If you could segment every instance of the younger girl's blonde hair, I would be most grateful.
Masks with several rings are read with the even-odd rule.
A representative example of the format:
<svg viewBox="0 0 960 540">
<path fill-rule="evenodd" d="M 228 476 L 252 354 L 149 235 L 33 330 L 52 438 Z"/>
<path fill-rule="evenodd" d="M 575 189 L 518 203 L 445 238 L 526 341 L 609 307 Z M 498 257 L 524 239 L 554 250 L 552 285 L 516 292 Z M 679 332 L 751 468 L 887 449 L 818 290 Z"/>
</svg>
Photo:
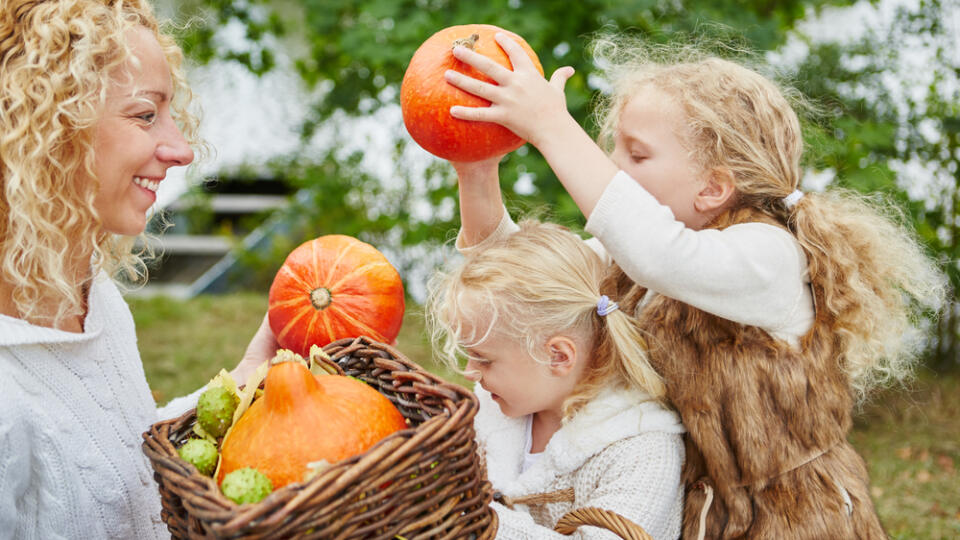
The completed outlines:
<svg viewBox="0 0 960 540">
<path fill-rule="evenodd" d="M 593 351 L 588 351 L 590 362 L 584 376 L 564 405 L 564 415 L 568 417 L 606 385 L 621 385 L 641 390 L 657 400 L 663 400 L 665 388 L 659 376 L 649 364 L 643 345 L 644 341 L 634 318 L 622 310 L 615 310 L 605 316 L 598 315 L 597 306 L 601 295 L 600 284 L 610 269 L 580 238 L 562 226 L 526 220 L 519 223 L 520 231 L 468 255 L 461 265 L 447 272 L 438 272 L 431 278 L 426 313 L 435 351 L 442 360 L 458 371 L 461 359 L 467 356 L 465 348 L 479 345 L 492 334 L 523 344 L 531 356 L 539 361 L 545 361 L 545 345 L 550 338 L 559 335 L 581 338 Z"/>
<path fill-rule="evenodd" d="M 702 54 L 695 48 L 661 48 L 623 37 L 604 36 L 592 44 L 598 65 L 603 67 L 612 89 L 597 109 L 600 143 L 609 149 L 615 140 L 621 111 L 634 95 L 652 87 L 675 101 L 687 116 L 680 133 L 701 172 L 720 171 L 731 174 L 736 188 L 737 207 L 749 207 L 764 213 L 793 233 L 806 253 L 812 286 L 821 291 L 824 301 L 815 308 L 826 311 L 827 319 L 843 339 L 841 366 L 848 373 L 852 388 L 860 399 L 876 384 L 907 378 L 920 350 L 919 329 L 921 312 L 939 310 L 945 294 L 946 278 L 925 251 L 897 208 L 878 196 L 866 196 L 843 190 L 807 194 L 789 209 L 783 199 L 800 187 L 803 140 L 800 121 L 789 101 L 804 104 L 797 92 L 780 89 L 772 80 L 736 62 Z"/>
<path fill-rule="evenodd" d="M 112 274 L 122 273 L 134 281 L 146 273 L 139 255 L 133 252 L 134 238 L 116 238 L 102 230 L 93 202 L 99 187 L 93 169 L 94 129 L 114 73 L 131 55 L 125 34 L 137 25 L 149 29 L 159 41 L 169 64 L 174 87 L 171 106 L 175 120 L 189 142 L 196 145 L 196 119 L 188 110 L 191 95 L 181 68 L 182 53 L 172 39 L 161 32 L 149 3 L 141 0 L 5 0 L 0 15 L 0 239 L 0 278 L 14 288 L 13 304 L 23 320 L 48 325 L 82 313 L 82 299 L 76 276 L 67 275 L 77 262 L 67 260 L 66 253 L 92 253 L 94 274 L 102 268 Z"/>
</svg>

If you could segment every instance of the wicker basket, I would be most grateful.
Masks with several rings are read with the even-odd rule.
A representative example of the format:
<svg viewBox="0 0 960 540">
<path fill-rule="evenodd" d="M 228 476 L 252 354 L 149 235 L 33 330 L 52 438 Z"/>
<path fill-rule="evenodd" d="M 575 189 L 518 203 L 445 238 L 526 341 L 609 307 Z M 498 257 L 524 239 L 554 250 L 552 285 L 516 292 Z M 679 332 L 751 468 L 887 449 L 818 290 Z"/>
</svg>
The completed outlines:
<svg viewBox="0 0 960 540">
<path fill-rule="evenodd" d="M 326 539 L 463 538 L 490 539 L 496 535 L 497 519 L 489 504 L 493 495 L 483 466 L 478 456 L 472 422 L 479 406 L 475 396 L 459 386 L 444 381 L 412 363 L 392 347 L 363 338 L 335 341 L 323 349 L 347 374 L 367 382 L 390 398 L 413 427 L 390 435 L 362 455 L 337 463 L 306 482 L 286 485 L 256 504 L 237 505 L 222 495 L 213 479 L 199 474 L 193 466 L 179 459 L 176 448 L 191 435 L 196 410 L 191 410 L 179 418 L 155 423 L 144 435 L 143 450 L 152 463 L 162 498 L 162 517 L 174 538 L 321 538 Z"/>
</svg>

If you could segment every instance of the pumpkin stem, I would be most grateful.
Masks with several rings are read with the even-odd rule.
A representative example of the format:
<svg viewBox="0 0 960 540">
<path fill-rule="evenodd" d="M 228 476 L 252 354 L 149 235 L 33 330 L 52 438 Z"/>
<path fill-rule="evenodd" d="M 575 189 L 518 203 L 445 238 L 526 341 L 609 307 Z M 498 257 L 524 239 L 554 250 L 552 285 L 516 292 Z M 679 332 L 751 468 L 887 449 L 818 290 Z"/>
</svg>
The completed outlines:
<svg viewBox="0 0 960 540">
<path fill-rule="evenodd" d="M 329 306 L 332 300 L 332 295 L 329 289 L 322 287 L 318 287 L 310 292 L 310 300 L 314 308 L 318 310 L 322 310 Z"/>
<path fill-rule="evenodd" d="M 468 37 L 457 39 L 453 41 L 451 48 L 461 45 L 469 49 L 473 50 L 475 45 L 479 40 L 479 34 L 475 33 Z"/>
</svg>

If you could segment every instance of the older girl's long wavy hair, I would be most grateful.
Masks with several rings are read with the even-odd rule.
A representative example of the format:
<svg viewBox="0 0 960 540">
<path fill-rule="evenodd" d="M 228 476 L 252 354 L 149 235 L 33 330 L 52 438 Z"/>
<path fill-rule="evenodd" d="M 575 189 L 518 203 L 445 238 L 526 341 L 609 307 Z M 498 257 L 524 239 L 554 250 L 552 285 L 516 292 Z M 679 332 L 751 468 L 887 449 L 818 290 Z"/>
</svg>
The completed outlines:
<svg viewBox="0 0 960 540">
<path fill-rule="evenodd" d="M 451 270 L 434 274 L 430 281 L 426 315 L 436 354 L 454 369 L 460 371 L 460 361 L 468 355 L 465 349 L 480 344 L 492 334 L 521 343 L 535 360 L 545 362 L 545 344 L 551 337 L 559 335 L 582 339 L 593 349 L 589 352 L 590 362 L 584 376 L 564 403 L 564 417 L 569 417 L 607 385 L 631 387 L 647 393 L 652 399 L 663 401 L 665 389 L 662 380 L 649 363 L 637 321 L 628 313 L 617 309 L 602 318 L 596 310 L 602 291 L 600 287 L 610 268 L 577 236 L 562 226 L 525 220 L 520 222 L 520 231 L 468 255 L 461 265 Z"/>
<path fill-rule="evenodd" d="M 593 51 L 612 88 L 601 100 L 596 112 L 600 144 L 611 149 L 623 106 L 641 89 L 653 87 L 678 102 L 686 116 L 685 135 L 691 155 L 702 171 L 724 169 L 732 173 L 737 191 L 737 204 L 762 211 L 794 234 L 807 255 L 811 283 L 822 290 L 824 302 L 815 309 L 826 311 L 843 341 L 841 367 L 848 373 L 854 393 L 861 399 L 876 384 L 904 379 L 910 373 L 920 348 L 921 313 L 940 310 L 945 293 L 945 277 L 923 247 L 897 207 L 878 196 L 868 196 L 837 188 L 823 193 L 808 193 L 790 209 L 782 200 L 801 184 L 803 143 L 800 120 L 790 102 L 806 105 L 796 91 L 780 89 L 771 79 L 739 63 L 701 53 L 696 47 L 657 47 L 621 36 L 604 36 L 594 40 Z"/>
<path fill-rule="evenodd" d="M 0 275 L 14 291 L 13 304 L 23 320 L 48 325 L 82 313 L 83 296 L 76 276 L 69 275 L 71 264 L 65 254 L 91 252 L 94 274 L 103 269 L 113 275 L 122 274 L 134 282 L 146 275 L 140 252 L 134 253 L 134 237 L 116 237 L 103 231 L 93 203 L 99 184 L 93 173 L 94 127 L 105 99 L 112 71 L 126 61 L 131 54 L 124 33 L 137 25 L 151 30 L 162 47 L 170 67 L 175 92 L 171 104 L 174 117 L 189 142 L 196 144 L 197 119 L 187 108 L 192 97 L 181 68 L 183 54 L 171 38 L 161 32 L 151 7 L 143 0 L 5 0 L 0 15 L 0 182 L 3 192 L 0 202 Z"/>
</svg>

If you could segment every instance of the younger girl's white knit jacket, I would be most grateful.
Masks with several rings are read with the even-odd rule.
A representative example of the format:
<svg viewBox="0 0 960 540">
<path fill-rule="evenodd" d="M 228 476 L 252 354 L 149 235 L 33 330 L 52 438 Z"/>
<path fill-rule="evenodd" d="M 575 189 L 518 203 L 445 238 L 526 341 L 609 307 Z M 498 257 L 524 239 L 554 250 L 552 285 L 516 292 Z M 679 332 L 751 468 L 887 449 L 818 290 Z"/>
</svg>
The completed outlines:
<svg viewBox="0 0 960 540">
<path fill-rule="evenodd" d="M 666 409 L 641 392 L 609 388 L 584 406 L 553 435 L 541 456 L 526 471 L 521 471 L 528 428 L 526 418 L 505 417 L 489 394 L 478 385 L 474 388 L 481 404 L 475 422 L 477 437 L 493 488 L 511 498 L 548 493 L 574 488 L 574 501 L 532 505 L 516 505 L 514 511 L 498 503 L 492 503 L 500 522 L 497 538 L 516 540 L 535 539 L 617 539 L 615 535 L 604 529 L 583 525 L 572 537 L 555 533 L 552 528 L 564 514 L 576 508 L 597 507 L 616 512 L 640 525 L 657 540 L 676 539 L 680 534 L 683 497 L 681 470 L 684 458 L 683 427 L 676 413 Z"/>
</svg>

